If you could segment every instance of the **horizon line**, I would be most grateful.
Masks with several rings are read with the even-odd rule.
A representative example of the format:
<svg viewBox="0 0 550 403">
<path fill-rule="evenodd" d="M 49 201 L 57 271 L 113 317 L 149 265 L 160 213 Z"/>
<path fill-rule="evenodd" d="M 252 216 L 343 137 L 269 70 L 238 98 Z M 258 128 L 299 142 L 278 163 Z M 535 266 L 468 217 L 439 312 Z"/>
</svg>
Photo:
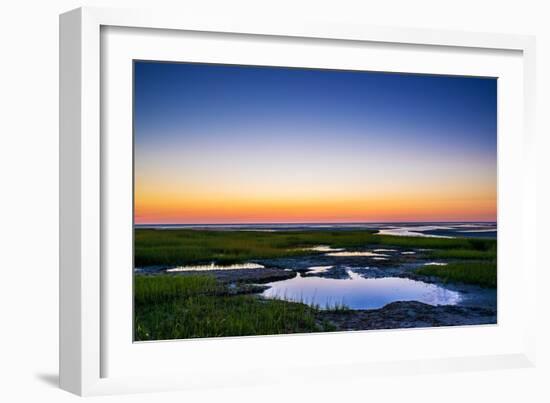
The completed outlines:
<svg viewBox="0 0 550 403">
<path fill-rule="evenodd" d="M 219 223 L 214 222 L 194 223 L 134 223 L 133 226 L 142 225 L 300 225 L 323 224 L 327 225 L 331 224 L 335 225 L 350 224 L 395 224 L 410 223 L 414 224 L 429 223 L 495 223 L 498 221 L 484 220 L 453 220 L 449 221 L 445 220 L 446 221 L 360 221 L 338 222 L 241 222 Z"/>
</svg>

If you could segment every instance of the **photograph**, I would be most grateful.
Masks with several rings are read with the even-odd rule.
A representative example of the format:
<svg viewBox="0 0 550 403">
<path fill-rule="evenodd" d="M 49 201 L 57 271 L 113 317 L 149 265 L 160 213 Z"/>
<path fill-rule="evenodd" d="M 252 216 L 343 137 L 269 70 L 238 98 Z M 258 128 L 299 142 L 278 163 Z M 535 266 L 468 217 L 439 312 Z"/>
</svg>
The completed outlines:
<svg viewBox="0 0 550 403">
<path fill-rule="evenodd" d="M 164 340 L 485 325 L 497 325 L 497 77 L 487 77 L 277 66 L 264 66 L 133 60 L 133 329 L 135 342 Z"/>
</svg>

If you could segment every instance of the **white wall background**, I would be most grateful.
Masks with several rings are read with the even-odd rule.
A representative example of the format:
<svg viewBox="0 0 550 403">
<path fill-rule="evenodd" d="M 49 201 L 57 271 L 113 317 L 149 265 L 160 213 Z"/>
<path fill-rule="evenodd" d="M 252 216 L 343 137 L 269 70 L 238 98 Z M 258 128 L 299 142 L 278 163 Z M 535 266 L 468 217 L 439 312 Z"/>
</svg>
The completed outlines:
<svg viewBox="0 0 550 403">
<path fill-rule="evenodd" d="M 114 7 L 179 7 L 179 12 L 222 15 L 228 17 L 243 13 L 251 17 L 268 14 L 273 19 L 313 17 L 326 20 L 382 25 L 461 29 L 479 31 L 533 34 L 538 38 L 538 106 L 539 222 L 538 240 L 540 257 L 545 257 L 549 239 L 543 228 L 549 224 L 548 213 L 542 208 L 550 206 L 548 187 L 550 176 L 548 157 L 550 126 L 550 12 L 547 1 L 463 0 L 459 1 L 431 0 L 322 1 L 288 0 L 224 0 L 134 1 L 8 0 L 0 4 L 0 225 L 0 400 L 7 402 L 31 401 L 74 402 L 76 397 L 57 389 L 58 257 L 58 14 L 81 5 L 94 5 Z M 418 401 L 429 402 L 522 401 L 529 402 L 550 401 L 549 299 L 545 291 L 549 278 L 548 273 L 542 273 L 540 279 L 539 311 L 541 320 L 539 335 L 539 366 L 534 369 L 399 377 L 395 378 L 381 377 L 350 381 L 344 384 L 310 384 L 302 388 L 278 386 L 249 389 L 236 389 L 93 398 L 99 401 L 149 402 L 164 401 L 233 401 L 292 402 L 301 400 L 325 402 L 364 401 Z"/>
</svg>

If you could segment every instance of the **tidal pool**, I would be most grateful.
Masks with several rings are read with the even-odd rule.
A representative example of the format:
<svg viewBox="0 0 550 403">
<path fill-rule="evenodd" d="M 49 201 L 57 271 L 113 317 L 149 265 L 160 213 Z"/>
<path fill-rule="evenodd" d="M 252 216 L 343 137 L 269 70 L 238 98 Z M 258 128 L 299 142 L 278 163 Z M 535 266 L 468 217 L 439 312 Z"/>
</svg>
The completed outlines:
<svg viewBox="0 0 550 403">
<path fill-rule="evenodd" d="M 232 270 L 260 269 L 261 269 L 265 266 L 255 263 L 247 263 L 228 265 L 222 266 L 212 263 L 208 265 L 200 265 L 182 266 L 169 269 L 165 270 L 168 272 L 190 272 L 198 271 L 196 272 L 207 271 Z"/>
<path fill-rule="evenodd" d="M 400 301 L 417 301 L 433 305 L 455 305 L 461 301 L 460 293 L 437 285 L 409 279 L 396 277 L 374 278 L 365 278 L 349 269 L 348 273 L 351 278 L 343 279 L 335 279 L 311 276 L 303 277 L 298 273 L 297 277 L 291 279 L 269 283 L 270 288 L 260 294 L 266 298 L 276 298 L 318 306 L 322 309 L 327 309 L 344 305 L 350 309 L 375 309 L 380 308 L 391 302 Z"/>
</svg>

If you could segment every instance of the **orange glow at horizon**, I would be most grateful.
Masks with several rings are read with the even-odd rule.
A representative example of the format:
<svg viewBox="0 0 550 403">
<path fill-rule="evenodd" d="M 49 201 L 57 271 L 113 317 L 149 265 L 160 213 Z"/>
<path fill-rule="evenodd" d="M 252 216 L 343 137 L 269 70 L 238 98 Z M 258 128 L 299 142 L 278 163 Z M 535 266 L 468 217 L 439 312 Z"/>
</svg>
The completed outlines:
<svg viewBox="0 0 550 403">
<path fill-rule="evenodd" d="M 437 155 L 425 156 L 414 154 L 401 156 L 401 164 L 370 158 L 344 159 L 336 166 L 328 165 L 316 155 L 302 155 L 294 159 L 279 157 L 279 164 L 269 164 L 251 157 L 213 163 L 213 157 L 204 155 L 186 158 L 167 153 L 150 167 L 145 159 L 135 166 L 135 224 L 268 223 L 348 222 L 496 221 L 497 208 L 496 169 L 494 162 Z"/>
<path fill-rule="evenodd" d="M 457 195 L 416 195 L 406 194 L 375 197 L 335 198 L 281 199 L 243 198 L 229 197 L 209 198 L 188 196 L 163 198 L 158 196 L 137 197 L 135 208 L 135 223 L 143 224 L 187 223 L 191 224 L 208 223 L 257 223 L 358 222 L 423 221 L 496 221 L 496 194 L 489 192 L 485 194 Z"/>
</svg>

